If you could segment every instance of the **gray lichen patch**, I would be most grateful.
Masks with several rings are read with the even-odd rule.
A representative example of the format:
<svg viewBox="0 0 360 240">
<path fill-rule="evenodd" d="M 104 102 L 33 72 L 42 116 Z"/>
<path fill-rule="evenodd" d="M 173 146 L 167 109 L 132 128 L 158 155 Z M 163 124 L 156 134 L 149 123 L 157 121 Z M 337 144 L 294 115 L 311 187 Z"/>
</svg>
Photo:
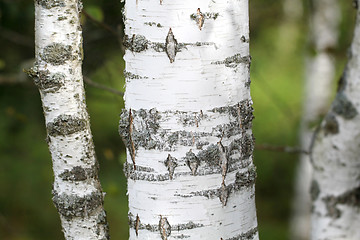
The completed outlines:
<svg viewBox="0 0 360 240">
<path fill-rule="evenodd" d="M 229 114 L 233 117 L 236 118 L 240 127 L 241 128 L 245 130 L 247 129 L 251 129 L 252 125 L 252 120 L 254 119 L 253 112 L 252 101 L 247 99 L 242 101 L 237 104 L 231 106 L 221 107 L 215 108 L 211 110 L 212 112 L 225 113 Z"/>
<path fill-rule="evenodd" d="M 234 68 L 238 66 L 240 63 L 249 64 L 251 63 L 251 56 L 241 56 L 241 54 L 235 54 L 235 55 L 228 57 L 225 60 L 221 61 L 211 62 L 211 64 L 215 64 L 217 65 L 221 64 L 225 64 L 226 67 Z"/>
<path fill-rule="evenodd" d="M 199 161 L 205 162 L 205 164 L 211 167 L 220 167 L 220 153 L 219 148 L 217 144 L 210 144 L 205 150 L 199 151 L 199 153 L 197 155 L 197 159 L 199 159 Z"/>
<path fill-rule="evenodd" d="M 64 136 L 72 134 L 78 132 L 83 131 L 86 127 L 86 120 L 81 118 L 79 118 L 69 115 L 59 115 L 58 117 L 54 119 L 54 121 L 47 124 L 47 130 L 49 135 L 52 136 L 57 136 L 59 135 Z"/>
<path fill-rule="evenodd" d="M 66 170 L 62 172 L 59 176 L 62 180 L 67 181 L 82 181 L 96 177 L 98 172 L 98 169 L 96 165 L 95 165 L 91 168 L 85 168 L 78 166 L 74 167 L 70 170 Z"/>
<path fill-rule="evenodd" d="M 146 109 L 134 110 L 128 110 L 124 109 L 120 115 L 119 132 L 120 136 L 122 136 L 124 143 L 130 152 L 131 154 L 135 154 L 135 149 L 136 151 L 139 147 L 143 147 L 146 149 L 151 149 L 160 148 L 160 142 L 153 138 L 156 134 L 160 128 L 159 121 L 161 117 L 156 109 L 144 110 Z"/>
<path fill-rule="evenodd" d="M 255 139 L 253 135 L 254 134 L 244 134 L 241 139 L 240 145 L 241 147 L 241 153 L 242 159 L 246 159 L 250 157 L 253 153 L 255 144 Z"/>
<path fill-rule="evenodd" d="M 39 73 L 38 78 L 34 78 L 34 82 L 37 87 L 45 93 L 53 93 L 57 91 L 63 86 L 64 86 L 66 76 L 62 73 L 59 73 L 49 74 L 49 71 L 39 71 Z"/>
<path fill-rule="evenodd" d="M 65 3 L 64 0 L 35 0 L 36 3 L 44 8 L 49 9 L 53 8 L 54 7 L 65 7 Z"/>
<path fill-rule="evenodd" d="M 331 217 L 336 219 L 337 218 L 341 217 L 341 213 L 340 209 L 337 208 L 337 205 L 340 204 L 350 206 L 356 208 L 358 211 L 360 208 L 360 186 L 358 187 L 353 189 L 338 196 L 329 196 L 322 198 L 326 205 L 327 210 L 327 214 Z"/>
<path fill-rule="evenodd" d="M 125 48 L 130 50 L 131 51 L 136 52 L 138 53 L 146 50 L 147 48 L 148 50 L 148 45 L 150 42 L 144 37 L 146 36 L 133 34 L 132 38 L 127 35 L 125 35 L 124 39 L 123 44 Z"/>
<path fill-rule="evenodd" d="M 135 170 L 134 165 L 127 162 L 125 162 L 123 170 L 126 177 L 126 178 L 134 180 L 138 180 L 152 182 L 159 182 L 166 181 L 170 180 L 170 176 L 169 173 L 163 174 L 155 174 L 153 173 L 153 169 L 148 168 L 137 165 Z"/>
<path fill-rule="evenodd" d="M 92 216 L 93 212 L 103 205 L 103 196 L 101 192 L 94 192 L 90 194 L 81 197 L 76 195 L 70 195 L 62 193 L 63 194 L 59 194 L 53 189 L 53 201 L 60 214 L 69 220 L 75 217 L 79 217 L 84 218 L 82 217 Z"/>
<path fill-rule="evenodd" d="M 159 230 L 162 240 L 167 240 L 168 238 L 171 234 L 171 226 L 166 217 L 164 217 L 160 216 L 159 225 Z"/>
<path fill-rule="evenodd" d="M 53 65 L 61 65 L 65 63 L 66 61 L 71 59 L 72 55 L 72 48 L 70 45 L 66 45 L 59 43 L 52 43 L 44 48 L 42 54 L 40 54 L 41 58 L 46 62 Z"/>
<path fill-rule="evenodd" d="M 247 232 L 243 233 L 231 238 L 223 239 L 226 240 L 253 240 L 255 236 L 258 232 L 258 229 L 256 228 L 254 228 L 252 229 Z"/>
<path fill-rule="evenodd" d="M 237 172 L 235 177 L 234 190 L 239 190 L 244 187 L 249 187 L 255 184 L 256 178 L 256 167 L 254 166 L 250 166 L 247 171 L 243 172 Z"/>
<path fill-rule="evenodd" d="M 333 112 L 334 112 L 343 117 L 346 119 L 351 119 L 355 117 L 358 113 L 358 112 L 354 105 L 353 104 L 347 97 L 343 92 L 339 92 L 336 97 L 333 103 L 332 108 Z"/>
<path fill-rule="evenodd" d="M 335 115 L 331 112 L 327 114 L 324 119 L 324 123 L 323 127 L 325 134 L 335 134 L 339 133 L 339 124 L 337 120 Z"/>
</svg>

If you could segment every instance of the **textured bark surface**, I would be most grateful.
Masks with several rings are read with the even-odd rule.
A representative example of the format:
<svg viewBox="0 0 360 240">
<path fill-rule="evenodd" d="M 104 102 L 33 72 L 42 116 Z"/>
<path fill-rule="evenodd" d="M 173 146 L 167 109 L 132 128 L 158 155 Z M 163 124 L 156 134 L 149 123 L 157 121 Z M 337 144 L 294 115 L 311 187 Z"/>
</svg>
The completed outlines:
<svg viewBox="0 0 360 240">
<path fill-rule="evenodd" d="M 40 91 L 47 129 L 47 140 L 52 158 L 54 175 L 53 194 L 53 201 L 60 215 L 63 231 L 66 239 L 108 239 L 108 230 L 105 212 L 103 208 L 103 195 L 98 177 L 98 165 L 95 155 L 90 128 L 89 117 L 86 109 L 84 88 L 82 78 L 82 37 L 79 16 L 82 6 L 79 0 L 35 0 L 35 26 L 36 64 L 28 72 L 33 78 Z"/>
<path fill-rule="evenodd" d="M 335 76 L 335 66 L 333 50 L 337 45 L 340 17 L 340 7 L 336 0 L 312 0 L 312 10 L 309 24 L 310 48 L 313 55 L 307 56 L 306 63 L 304 102 L 302 120 L 300 130 L 300 140 L 302 148 L 308 150 L 310 146 L 315 124 L 319 121 L 320 117 L 325 115 L 329 105 L 332 89 L 332 83 Z M 292 240 L 307 240 L 310 238 L 311 214 L 311 203 L 310 190 L 312 175 L 312 167 L 308 155 L 301 155 L 296 175 L 295 196 L 293 217 L 291 223 L 291 228 Z"/>
<path fill-rule="evenodd" d="M 251 130 L 252 112 L 252 102 L 250 96 L 249 67 L 250 63 L 249 48 L 248 1 L 214 1 L 166 0 L 160 1 L 141 0 L 125 2 L 125 38 L 126 81 L 125 104 L 126 108 L 121 115 L 120 130 L 127 148 L 127 161 L 125 165 L 125 173 L 128 179 L 130 239 L 205 239 L 242 240 L 258 239 L 256 214 L 254 196 L 255 168 L 252 162 L 254 142 Z"/>
<path fill-rule="evenodd" d="M 311 189 L 311 194 L 313 202 L 312 223 L 312 239 L 317 240 L 324 240 L 328 239 L 337 240 L 351 240 L 360 239 L 360 230 L 359 226 L 360 216 L 360 164 L 359 160 L 360 152 L 359 144 L 360 140 L 360 118 L 359 114 L 360 108 L 360 35 L 360 10 L 358 9 L 356 25 L 348 63 L 340 82 L 338 92 L 336 97 L 332 104 L 331 110 L 327 113 L 315 140 L 312 157 L 314 171 Z"/>
</svg>

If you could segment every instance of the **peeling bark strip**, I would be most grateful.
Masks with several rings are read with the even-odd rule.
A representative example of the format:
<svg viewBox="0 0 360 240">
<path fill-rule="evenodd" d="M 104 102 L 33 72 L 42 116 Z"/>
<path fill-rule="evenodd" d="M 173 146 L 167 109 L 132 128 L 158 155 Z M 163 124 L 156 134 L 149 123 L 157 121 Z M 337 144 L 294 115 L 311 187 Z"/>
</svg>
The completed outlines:
<svg viewBox="0 0 360 240">
<path fill-rule="evenodd" d="M 53 194 L 53 202 L 59 213 L 65 240 L 84 239 L 97 239 L 105 240 L 109 238 L 106 214 L 103 208 L 103 200 L 104 196 L 98 178 L 98 167 L 91 135 L 89 119 L 84 99 L 85 95 L 81 72 L 82 56 L 82 41 L 79 14 L 82 8 L 82 3 L 78 0 L 35 0 L 35 43 L 36 61 L 33 68 L 26 71 L 33 79 L 40 92 L 45 117 L 47 132 L 47 141 L 52 159 L 54 175 Z"/>
</svg>

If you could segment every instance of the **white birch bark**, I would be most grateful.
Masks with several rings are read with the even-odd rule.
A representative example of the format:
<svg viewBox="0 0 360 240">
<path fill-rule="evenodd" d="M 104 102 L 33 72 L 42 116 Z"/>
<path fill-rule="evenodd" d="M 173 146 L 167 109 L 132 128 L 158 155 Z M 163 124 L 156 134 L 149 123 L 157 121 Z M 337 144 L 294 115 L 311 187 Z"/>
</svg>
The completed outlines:
<svg viewBox="0 0 360 240">
<path fill-rule="evenodd" d="M 249 72 L 250 59 L 249 52 L 249 31 L 248 0 L 215 1 L 207 0 L 196 1 L 188 0 L 160 0 L 156 1 L 144 0 L 127 0 L 125 6 L 125 46 L 126 76 L 125 109 L 121 115 L 120 132 L 127 147 L 127 161 L 125 165 L 125 173 L 128 179 L 130 239 L 154 240 L 159 239 L 214 239 L 233 240 L 238 239 L 258 239 L 257 223 L 254 196 L 255 168 L 252 161 L 252 155 L 254 144 L 251 130 L 252 112 Z"/>
<path fill-rule="evenodd" d="M 313 130 L 311 126 L 315 124 L 321 116 L 325 114 L 328 108 L 329 102 L 331 96 L 332 84 L 335 74 L 335 66 L 334 57 L 332 51 L 337 45 L 339 21 L 340 21 L 340 8 L 337 0 L 312 0 L 313 6 L 310 17 L 309 36 L 310 34 L 310 47 L 316 53 L 312 56 L 308 56 L 306 60 L 306 67 L 303 114 L 300 130 L 300 140 L 302 149 L 309 149 L 313 134 Z M 310 188 L 312 176 L 312 168 L 308 155 L 301 155 L 296 175 L 295 196 L 293 217 L 291 223 L 291 228 L 292 240 L 306 240 L 310 238 L 311 215 L 311 205 Z"/>
<path fill-rule="evenodd" d="M 103 208 L 103 195 L 98 177 L 98 165 L 95 155 L 90 128 L 89 117 L 86 109 L 85 98 L 82 76 L 82 34 L 79 20 L 79 16 L 82 6 L 79 0 L 35 0 L 35 44 L 36 64 L 29 72 L 39 89 L 42 101 L 47 130 L 47 140 L 52 158 L 54 175 L 53 194 L 53 201 L 59 212 L 65 239 L 69 240 L 78 239 L 108 239 L 108 230 L 105 212 Z"/>
<path fill-rule="evenodd" d="M 312 222 L 312 239 L 317 240 L 324 240 L 328 239 L 337 240 L 353 240 L 360 239 L 360 230 L 359 226 L 360 218 L 360 164 L 359 160 L 360 152 L 359 144 L 360 140 L 360 118 L 359 114 L 360 108 L 360 24 L 360 11 L 358 8 L 357 13 L 357 21 L 356 25 L 348 63 L 341 80 L 336 98 L 333 102 L 330 110 L 322 123 L 315 140 L 312 152 L 312 161 L 314 170 L 311 191 L 313 201 Z"/>
</svg>

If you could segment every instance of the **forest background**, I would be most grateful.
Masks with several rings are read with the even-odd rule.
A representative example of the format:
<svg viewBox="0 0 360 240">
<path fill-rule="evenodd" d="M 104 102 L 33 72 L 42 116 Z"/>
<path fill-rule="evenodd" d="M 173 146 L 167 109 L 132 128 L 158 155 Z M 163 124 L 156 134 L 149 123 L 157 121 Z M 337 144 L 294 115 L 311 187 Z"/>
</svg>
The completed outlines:
<svg viewBox="0 0 360 240">
<path fill-rule="evenodd" d="M 253 130 L 256 140 L 256 145 L 254 161 L 257 167 L 256 200 L 260 238 L 264 240 L 289 240 L 289 226 L 293 197 L 294 175 L 299 155 L 282 151 L 269 151 L 267 146 L 298 146 L 299 125 L 302 113 L 305 57 L 315 53 L 308 42 L 309 17 L 311 6 L 311 0 L 250 0 L 250 50 L 252 58 L 251 69 L 251 88 L 255 111 L 254 115 Z M 9 240 L 20 240 L 63 239 L 59 217 L 51 199 L 53 177 L 50 154 L 45 140 L 46 134 L 39 93 L 32 81 L 23 74 L 23 70 L 32 66 L 34 55 L 34 5 L 32 0 L 0 0 L 0 239 Z M 84 56 L 83 73 L 87 80 L 85 81 L 88 110 L 91 118 L 91 126 L 98 160 L 100 164 L 100 180 L 106 193 L 105 202 L 112 239 L 121 240 L 128 239 L 126 181 L 122 168 L 125 158 L 125 148 L 118 133 L 119 115 L 123 106 L 122 96 L 94 86 L 94 83 L 124 92 L 124 67 L 122 43 L 123 29 L 120 0 L 85 0 L 82 18 L 84 45 Z M 333 49 L 337 67 L 333 91 L 335 95 L 336 83 L 342 73 L 346 60 L 346 54 L 351 41 L 355 16 L 351 0 L 340 1 L 342 15 L 339 30 L 339 42 L 337 48 Z"/>
</svg>

